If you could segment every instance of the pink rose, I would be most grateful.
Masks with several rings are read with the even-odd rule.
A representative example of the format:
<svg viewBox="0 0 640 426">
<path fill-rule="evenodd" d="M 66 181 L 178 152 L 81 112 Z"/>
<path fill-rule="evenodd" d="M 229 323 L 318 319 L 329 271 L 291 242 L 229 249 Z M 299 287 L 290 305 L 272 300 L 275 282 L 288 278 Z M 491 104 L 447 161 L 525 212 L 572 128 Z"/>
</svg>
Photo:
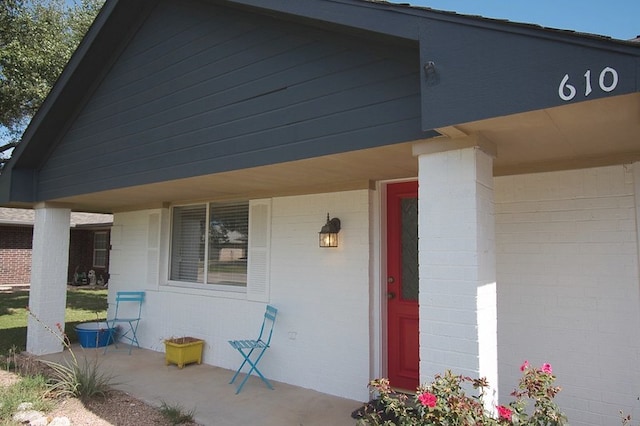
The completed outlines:
<svg viewBox="0 0 640 426">
<path fill-rule="evenodd" d="M 529 363 L 526 359 L 521 366 L 520 369 L 523 373 L 529 366 Z"/>
<path fill-rule="evenodd" d="M 513 414 L 512 410 L 507 407 L 501 405 L 497 407 L 498 411 L 499 417 L 503 418 L 507 420 L 511 420 L 512 412 Z"/>
<path fill-rule="evenodd" d="M 548 374 L 552 374 L 552 368 L 550 364 L 546 363 L 544 363 L 541 368 L 541 371 Z"/>
<path fill-rule="evenodd" d="M 435 395 L 428 392 L 424 392 L 418 396 L 418 399 L 423 406 L 427 406 L 432 408 L 435 407 L 437 401 L 437 397 Z"/>
</svg>

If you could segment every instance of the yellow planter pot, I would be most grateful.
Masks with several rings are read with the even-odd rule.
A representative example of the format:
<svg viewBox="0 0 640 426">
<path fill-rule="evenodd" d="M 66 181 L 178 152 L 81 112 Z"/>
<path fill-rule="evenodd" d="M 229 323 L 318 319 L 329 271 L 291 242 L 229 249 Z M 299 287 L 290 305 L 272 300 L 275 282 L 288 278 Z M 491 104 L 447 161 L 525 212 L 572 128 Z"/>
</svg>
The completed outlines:
<svg viewBox="0 0 640 426">
<path fill-rule="evenodd" d="M 165 361 L 166 365 L 175 364 L 181 369 L 187 364 L 196 362 L 196 363 L 201 364 L 202 360 L 203 340 L 191 337 L 182 337 L 182 338 L 165 339 Z"/>
</svg>

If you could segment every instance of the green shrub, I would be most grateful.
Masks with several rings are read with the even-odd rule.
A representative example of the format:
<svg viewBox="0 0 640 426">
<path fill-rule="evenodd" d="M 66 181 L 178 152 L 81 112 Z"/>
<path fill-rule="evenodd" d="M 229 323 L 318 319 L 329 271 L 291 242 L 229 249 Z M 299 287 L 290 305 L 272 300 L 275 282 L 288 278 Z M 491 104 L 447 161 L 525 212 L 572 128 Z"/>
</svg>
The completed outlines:
<svg viewBox="0 0 640 426">
<path fill-rule="evenodd" d="M 71 359 L 61 363 L 50 361 L 42 360 L 52 371 L 50 382 L 49 392 L 55 396 L 66 396 L 77 397 L 85 400 L 94 396 L 105 396 L 111 386 L 114 385 L 112 375 L 99 371 L 101 370 L 97 359 L 90 360 L 86 359 L 79 361 L 71 346 L 69 339 L 59 323 L 56 326 L 57 331 L 43 322 L 27 308 L 27 310 L 32 317 L 48 331 L 58 338 L 69 352 Z"/>
<path fill-rule="evenodd" d="M 172 425 L 176 425 L 188 423 L 193 423 L 194 419 L 195 409 L 185 412 L 183 407 L 177 404 L 175 405 L 170 405 L 164 401 L 162 401 L 160 411 L 164 418 L 168 420 Z"/>
<path fill-rule="evenodd" d="M 52 376 L 49 381 L 49 392 L 57 397 L 62 396 L 76 397 L 85 400 L 95 396 L 105 396 L 109 390 L 114 384 L 112 375 L 101 372 L 98 361 L 86 359 L 79 362 L 74 357 L 74 360 L 63 364 L 50 361 L 44 361 L 53 371 Z"/>
</svg>

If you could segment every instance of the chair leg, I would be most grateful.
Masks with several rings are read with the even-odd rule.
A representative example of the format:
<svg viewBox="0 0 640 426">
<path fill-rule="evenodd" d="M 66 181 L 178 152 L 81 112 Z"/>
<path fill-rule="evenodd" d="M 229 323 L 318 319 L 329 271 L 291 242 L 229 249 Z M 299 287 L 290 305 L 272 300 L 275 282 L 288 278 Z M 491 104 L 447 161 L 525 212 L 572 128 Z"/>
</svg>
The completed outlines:
<svg viewBox="0 0 640 426">
<path fill-rule="evenodd" d="M 238 369 L 229 383 L 233 384 L 235 380 L 247 362 L 249 358 L 253 352 L 255 348 L 253 348 L 247 353 L 249 354 L 245 354 L 241 349 L 237 348 L 238 351 L 240 352 L 244 359 L 242 363 Z"/>
<path fill-rule="evenodd" d="M 247 354 L 240 349 L 237 350 L 244 356 L 244 360 L 241 365 L 238 369 L 229 383 L 232 384 L 235 380 L 241 371 L 244 365 L 248 363 L 251 367 L 250 369 L 241 382 L 237 387 L 236 394 L 239 394 L 245 384 L 250 376 L 255 371 L 262 381 L 266 384 L 268 388 L 272 390 L 274 389 L 271 384 L 259 370 L 257 367 L 257 364 L 260 360 L 266 351 L 267 347 L 261 349 L 262 350 L 256 359 L 253 363 L 250 358 L 251 355 L 256 348 L 252 348 Z"/>
<path fill-rule="evenodd" d="M 123 343 L 130 345 L 129 346 L 128 353 L 130 356 L 132 352 L 133 345 L 135 345 L 139 348 L 140 346 L 137 337 L 138 320 L 130 321 L 120 321 L 123 328 L 127 328 L 125 324 L 128 324 L 128 329 L 120 335 L 120 340 L 127 341 Z M 113 341 L 115 348 L 118 349 L 118 341 L 115 335 L 116 327 L 116 323 L 119 321 L 113 321 L 110 330 L 110 337 Z M 107 353 L 108 345 L 105 348 L 104 353 Z"/>
<path fill-rule="evenodd" d="M 130 339 L 129 354 L 130 356 L 134 344 L 139 348 L 140 346 L 138 341 L 137 336 L 138 321 L 135 321 L 135 325 L 133 321 L 128 322 L 130 326 L 130 330 L 132 334 Z"/>
<path fill-rule="evenodd" d="M 246 382 L 251 375 L 251 374 L 254 370 L 257 374 L 266 385 L 269 389 L 274 390 L 273 386 L 272 385 L 264 376 L 259 370 L 255 364 L 258 362 L 254 363 L 253 363 L 249 360 L 248 362 L 252 367 L 243 380 L 237 389 L 236 394 L 238 394 L 239 393 Z"/>
<path fill-rule="evenodd" d="M 110 325 L 108 321 L 107 320 L 107 324 L 109 335 L 107 342 L 107 346 L 106 344 L 105 346 L 103 354 L 106 354 L 109 347 L 109 344 L 112 343 L 115 345 L 116 341 L 116 337 L 115 334 L 116 330 L 116 326 L 115 323 L 111 323 Z"/>
</svg>

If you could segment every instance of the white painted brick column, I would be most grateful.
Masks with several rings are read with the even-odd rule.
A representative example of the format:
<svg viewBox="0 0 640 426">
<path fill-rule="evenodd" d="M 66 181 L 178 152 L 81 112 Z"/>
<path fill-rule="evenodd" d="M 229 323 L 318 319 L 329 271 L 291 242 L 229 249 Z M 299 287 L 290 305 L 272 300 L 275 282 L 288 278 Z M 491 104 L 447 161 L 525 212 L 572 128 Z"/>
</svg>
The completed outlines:
<svg viewBox="0 0 640 426">
<path fill-rule="evenodd" d="M 414 145 L 414 153 L 419 159 L 419 264 L 420 365 L 420 383 L 433 380 L 434 375 L 449 369 L 455 373 L 473 377 L 487 377 L 492 388 L 485 401 L 488 409 L 493 410 L 497 399 L 497 312 L 495 250 L 495 227 L 492 165 L 495 148 L 485 141 L 472 138 L 466 138 Z"/>
<path fill-rule="evenodd" d="M 632 169 L 632 172 L 634 188 L 635 209 L 636 215 L 636 245 L 640 248 L 640 162 L 635 162 L 631 165 Z M 640 249 L 637 251 L 638 259 L 638 267 L 640 268 Z M 639 270 L 639 277 L 640 275 L 640 269 Z"/>
<path fill-rule="evenodd" d="M 30 310 L 40 321 L 48 326 L 53 330 L 57 331 L 56 324 L 64 325 L 65 317 L 70 231 L 70 210 L 46 204 L 41 204 L 35 207 L 35 220 L 33 236 L 31 282 L 30 287 L 29 306 Z M 27 352 L 38 355 L 61 352 L 63 348 L 61 341 L 40 323 L 30 316 L 28 320 L 27 339 Z"/>
</svg>

